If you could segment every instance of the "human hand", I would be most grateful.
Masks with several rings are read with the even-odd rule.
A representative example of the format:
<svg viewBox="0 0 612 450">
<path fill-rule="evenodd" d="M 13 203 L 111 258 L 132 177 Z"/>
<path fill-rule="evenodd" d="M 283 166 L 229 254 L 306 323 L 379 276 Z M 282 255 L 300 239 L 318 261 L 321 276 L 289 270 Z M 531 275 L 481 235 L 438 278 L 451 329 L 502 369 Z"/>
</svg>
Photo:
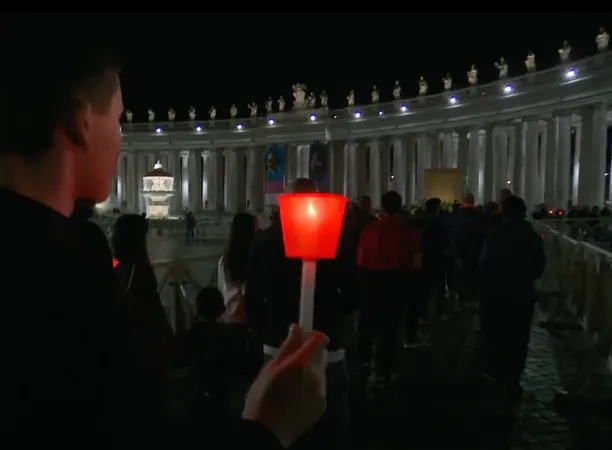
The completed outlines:
<svg viewBox="0 0 612 450">
<path fill-rule="evenodd" d="M 282 445 L 287 447 L 316 424 L 326 410 L 326 391 L 325 374 L 327 337 L 316 330 L 306 337 L 300 327 L 294 324 L 290 328 L 288 337 L 283 343 L 277 356 L 266 364 L 252 385 L 246 399 L 243 418 L 259 422 L 263 424 L 274 433 Z"/>
</svg>

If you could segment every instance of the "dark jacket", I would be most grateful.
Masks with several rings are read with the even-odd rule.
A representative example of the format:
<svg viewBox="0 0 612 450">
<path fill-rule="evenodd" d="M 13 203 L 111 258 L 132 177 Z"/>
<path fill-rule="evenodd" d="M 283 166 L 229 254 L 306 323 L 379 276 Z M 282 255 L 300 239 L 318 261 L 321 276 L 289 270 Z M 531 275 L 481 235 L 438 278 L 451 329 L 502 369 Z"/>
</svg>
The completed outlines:
<svg viewBox="0 0 612 450">
<path fill-rule="evenodd" d="M 251 251 L 245 287 L 245 302 L 249 320 L 265 344 L 278 348 L 286 337 L 291 324 L 299 322 L 299 309 L 302 261 L 285 257 L 281 226 L 276 220 L 270 227 L 262 231 L 257 235 Z M 357 301 L 343 294 L 343 287 L 347 281 L 340 258 L 332 260 L 321 260 L 317 262 L 314 319 L 314 328 L 326 334 L 330 340 L 328 350 L 343 348 L 340 336 L 342 332 L 341 317 L 352 311 Z"/>
<path fill-rule="evenodd" d="M 535 283 L 543 274 L 545 267 L 545 257 L 542 240 L 529 222 L 521 218 L 506 218 L 503 222 L 488 233 L 479 261 L 480 277 L 480 287 L 483 297 L 494 297 L 499 299 L 514 300 L 520 299 L 533 300 L 535 295 Z"/>
<path fill-rule="evenodd" d="M 464 205 L 452 212 L 450 216 L 451 238 L 451 247 L 455 256 L 467 268 L 476 267 L 479 255 L 474 253 L 475 245 L 478 238 L 482 214 L 476 207 Z"/>
<path fill-rule="evenodd" d="M 428 215 L 424 218 L 422 226 L 422 243 L 423 265 L 423 270 L 443 270 L 445 259 L 445 255 L 450 243 L 448 229 L 443 217 L 439 215 L 433 216 Z"/>
<path fill-rule="evenodd" d="M 117 387 L 124 384 L 125 372 L 124 365 L 127 333 L 117 311 L 118 299 L 111 288 L 103 289 L 108 272 L 102 273 L 98 267 L 112 267 L 111 255 L 94 257 L 95 253 L 75 222 L 42 204 L 5 189 L 0 189 L 0 202 L 7 211 L 0 223 L 0 247 L 6 263 L 0 273 L 0 283 L 3 289 L 3 314 L 6 319 L 0 329 L 0 350 L 5 368 L 0 376 L 0 413 L 3 418 L 0 428 L 3 437 L 31 448 L 53 445 L 65 448 L 83 448 L 83 435 L 98 448 L 123 448 L 127 445 L 162 447 L 169 433 L 167 427 L 136 429 L 133 423 L 121 420 L 122 396 L 128 391 Z M 274 436 L 260 424 L 244 421 L 237 425 L 232 448 L 282 448 Z M 66 433 L 67 424 L 80 432 Z"/>
</svg>

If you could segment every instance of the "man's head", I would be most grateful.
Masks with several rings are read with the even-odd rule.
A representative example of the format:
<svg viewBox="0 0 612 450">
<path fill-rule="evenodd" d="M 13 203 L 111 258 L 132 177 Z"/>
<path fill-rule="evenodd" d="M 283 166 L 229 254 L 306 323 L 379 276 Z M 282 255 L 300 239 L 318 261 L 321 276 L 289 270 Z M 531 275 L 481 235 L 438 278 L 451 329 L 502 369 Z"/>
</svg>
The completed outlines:
<svg viewBox="0 0 612 450">
<path fill-rule="evenodd" d="M 85 198 L 98 202 L 105 201 L 114 172 L 121 144 L 119 120 L 123 110 L 118 66 L 108 52 L 85 38 L 74 35 L 65 38 L 53 35 L 37 39 L 37 51 L 24 51 L 23 45 L 8 46 L 3 58 L 0 76 L 0 157 L 7 170 L 3 183 L 22 191 L 41 191 L 54 189 L 64 197 L 62 204 Z M 38 178 L 27 180 L 28 176 Z M 38 184 L 35 190 L 32 183 Z"/>
<path fill-rule="evenodd" d="M 368 195 L 362 195 L 359 200 L 359 206 L 362 210 L 367 212 L 370 213 L 372 209 L 372 201 L 370 196 Z"/>
<path fill-rule="evenodd" d="M 469 193 L 466 193 L 463 199 L 463 203 L 466 204 L 470 205 L 474 205 L 475 201 L 474 195 L 472 193 L 468 192 Z"/>
<path fill-rule="evenodd" d="M 526 204 L 523 199 L 519 197 L 514 195 L 510 195 L 502 201 L 501 208 L 502 214 L 507 217 L 514 218 L 524 218 L 526 214 L 527 210 Z"/>
<path fill-rule="evenodd" d="M 506 188 L 502 188 L 501 190 L 500 188 L 499 195 L 500 203 L 504 201 L 507 198 L 513 195 L 510 189 Z"/>
<path fill-rule="evenodd" d="M 297 178 L 292 184 L 291 188 L 291 192 L 296 193 L 316 193 L 318 190 L 315 182 L 308 178 Z"/>
<path fill-rule="evenodd" d="M 429 198 L 425 203 L 425 212 L 430 215 L 437 215 L 440 211 L 441 204 L 441 200 L 438 198 Z"/>
<path fill-rule="evenodd" d="M 395 215 L 401 213 L 402 201 L 401 195 L 395 191 L 389 191 L 381 195 L 381 205 L 383 212 L 387 215 Z"/>
</svg>

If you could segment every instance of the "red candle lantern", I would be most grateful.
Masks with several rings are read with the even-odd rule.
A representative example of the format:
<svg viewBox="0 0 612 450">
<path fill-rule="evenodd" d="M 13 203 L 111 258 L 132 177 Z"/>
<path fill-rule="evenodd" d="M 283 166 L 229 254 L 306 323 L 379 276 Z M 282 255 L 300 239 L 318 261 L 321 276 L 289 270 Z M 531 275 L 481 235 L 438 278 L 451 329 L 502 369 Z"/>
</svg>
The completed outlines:
<svg viewBox="0 0 612 450">
<path fill-rule="evenodd" d="M 118 261 L 117 259 L 113 257 L 112 262 L 113 264 L 113 268 L 116 268 L 119 263 L 119 259 Z"/>
<path fill-rule="evenodd" d="M 314 293 L 316 269 L 316 259 L 331 259 L 335 258 L 347 202 L 346 197 L 333 194 L 313 193 L 297 193 L 277 195 L 285 250 L 285 255 L 290 258 L 301 258 L 303 263 L 302 274 L 300 312 L 300 324 L 305 331 L 312 331 L 314 303 Z"/>
</svg>

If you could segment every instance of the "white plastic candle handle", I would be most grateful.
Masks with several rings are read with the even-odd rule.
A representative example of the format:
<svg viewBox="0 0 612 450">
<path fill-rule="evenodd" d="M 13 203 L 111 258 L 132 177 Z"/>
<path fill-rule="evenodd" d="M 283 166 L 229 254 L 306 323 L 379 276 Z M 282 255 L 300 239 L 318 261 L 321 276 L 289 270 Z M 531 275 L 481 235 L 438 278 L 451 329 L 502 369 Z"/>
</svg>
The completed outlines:
<svg viewBox="0 0 612 450">
<path fill-rule="evenodd" d="M 308 333 L 313 331 L 314 301 L 314 297 L 316 278 L 316 261 L 312 260 L 303 260 L 301 283 L 300 305 L 299 318 L 299 324 L 303 332 Z"/>
</svg>

